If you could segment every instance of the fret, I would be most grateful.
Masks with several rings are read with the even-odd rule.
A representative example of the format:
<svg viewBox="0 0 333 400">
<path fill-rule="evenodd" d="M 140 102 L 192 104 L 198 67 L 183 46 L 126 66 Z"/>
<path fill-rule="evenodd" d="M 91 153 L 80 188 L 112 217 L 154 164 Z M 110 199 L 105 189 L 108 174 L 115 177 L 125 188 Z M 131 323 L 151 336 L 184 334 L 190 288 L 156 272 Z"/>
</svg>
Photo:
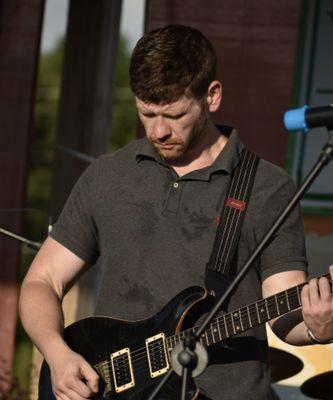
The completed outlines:
<svg viewBox="0 0 333 400">
<path fill-rule="evenodd" d="M 300 307 L 301 303 L 300 304 L 297 292 L 297 290 L 296 288 L 292 288 L 288 290 L 288 295 L 289 303 L 291 310 L 295 309 Z"/>
<path fill-rule="evenodd" d="M 239 309 L 239 318 L 241 326 L 241 330 L 244 331 L 243 322 L 242 320 L 241 309 Z"/>
<path fill-rule="evenodd" d="M 205 334 L 202 334 L 199 339 L 201 345 L 205 346 L 206 344 L 204 342 L 205 338 Z"/>
<path fill-rule="evenodd" d="M 279 308 L 280 314 L 284 314 L 284 313 L 288 312 L 288 305 L 286 299 L 286 294 L 285 292 L 281 292 L 276 295 L 278 299 Z"/>
<path fill-rule="evenodd" d="M 250 328 L 252 328 L 252 324 L 250 315 L 249 306 L 245 307 L 247 308 L 247 312 L 249 321 Z"/>
<path fill-rule="evenodd" d="M 258 304 L 258 308 L 260 313 L 260 317 L 261 323 L 263 323 L 267 321 L 269 319 L 267 306 L 266 299 L 263 299 L 256 304 Z"/>
<path fill-rule="evenodd" d="M 226 320 L 229 318 L 231 322 L 231 326 L 234 334 L 236 334 L 236 332 L 233 319 L 232 314 L 229 313 L 225 315 Z"/>
<path fill-rule="evenodd" d="M 287 289 L 285 292 L 286 298 L 288 308 L 289 312 L 291 310 L 289 302 L 288 293 Z"/>
<path fill-rule="evenodd" d="M 214 334 L 215 330 L 213 326 L 213 324 L 211 321 L 210 328 L 210 332 L 212 336 L 213 344 L 216 343 L 215 337 Z"/>
<path fill-rule="evenodd" d="M 229 339 L 230 334 L 229 336 L 229 333 L 226 320 L 226 314 L 223 315 L 224 325 L 227 339 L 228 337 Z"/>
<path fill-rule="evenodd" d="M 207 334 L 207 330 L 205 330 L 205 336 L 207 344 L 208 346 L 209 344 L 208 335 Z"/>
<path fill-rule="evenodd" d="M 277 311 L 278 315 L 280 315 L 279 304 L 278 305 L 277 295 L 276 294 L 274 295 Z"/>
<path fill-rule="evenodd" d="M 222 340 L 221 332 L 220 327 L 220 325 L 217 319 L 217 327 L 219 336 L 219 340 Z"/>
<path fill-rule="evenodd" d="M 180 344 L 182 341 L 182 332 L 180 332 L 177 336 L 177 344 Z"/>
<path fill-rule="evenodd" d="M 217 329 L 213 327 L 213 323 L 211 323 L 210 326 L 210 328 L 212 336 L 213 344 L 217 343 L 216 342 L 215 338 L 214 333 L 217 332 Z"/>
<path fill-rule="evenodd" d="M 298 285 L 296 288 L 297 294 L 299 305 L 301 305 L 302 304 L 299 291 L 300 289 L 300 288 Z"/>
<path fill-rule="evenodd" d="M 256 304 L 256 309 L 258 318 L 258 322 L 261 323 L 260 314 L 259 316 L 259 312 L 258 301 Z"/>
<path fill-rule="evenodd" d="M 175 343 L 176 345 L 180 343 L 182 339 L 181 336 L 181 334 L 178 334 L 175 338 Z"/>
<path fill-rule="evenodd" d="M 222 340 L 228 337 L 224 316 L 225 315 L 222 315 L 216 319 L 217 324 L 218 326 L 220 338 Z"/>
<path fill-rule="evenodd" d="M 250 328 L 250 323 L 251 323 L 248 312 L 248 307 L 244 307 L 240 309 L 241 321 L 242 325 L 242 329 L 243 331 L 249 328 Z"/>
<path fill-rule="evenodd" d="M 205 332 L 201 334 L 200 340 L 202 345 L 204 346 L 208 346 L 209 344 L 207 336 L 207 332 L 205 330 Z"/>
<path fill-rule="evenodd" d="M 237 333 L 241 332 L 241 326 L 239 319 L 239 311 L 235 311 L 232 315 L 232 318 L 234 323 L 235 333 L 237 332 Z"/>
<path fill-rule="evenodd" d="M 263 299 L 265 300 L 265 304 L 267 313 L 268 320 L 272 319 L 271 318 L 270 316 L 269 309 L 267 299 L 268 298 Z"/>
<path fill-rule="evenodd" d="M 279 314 L 279 312 L 275 296 L 271 296 L 267 298 L 266 299 L 267 309 L 268 319 L 272 319 L 278 316 Z"/>
</svg>

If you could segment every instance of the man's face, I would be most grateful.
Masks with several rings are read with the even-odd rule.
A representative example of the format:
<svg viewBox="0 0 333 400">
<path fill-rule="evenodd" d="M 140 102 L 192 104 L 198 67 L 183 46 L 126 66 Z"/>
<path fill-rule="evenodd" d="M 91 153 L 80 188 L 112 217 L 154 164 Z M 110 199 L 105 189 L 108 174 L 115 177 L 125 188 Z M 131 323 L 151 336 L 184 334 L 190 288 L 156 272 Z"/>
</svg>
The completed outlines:
<svg viewBox="0 0 333 400">
<path fill-rule="evenodd" d="M 154 147 L 157 152 L 167 161 L 177 161 L 186 160 L 186 156 L 195 148 L 202 137 L 207 120 L 204 108 L 203 102 L 199 102 L 197 99 L 184 97 L 173 103 L 164 105 L 152 104 L 147 104 L 136 97 L 136 103 L 140 119 L 144 126 L 147 137 Z"/>
</svg>

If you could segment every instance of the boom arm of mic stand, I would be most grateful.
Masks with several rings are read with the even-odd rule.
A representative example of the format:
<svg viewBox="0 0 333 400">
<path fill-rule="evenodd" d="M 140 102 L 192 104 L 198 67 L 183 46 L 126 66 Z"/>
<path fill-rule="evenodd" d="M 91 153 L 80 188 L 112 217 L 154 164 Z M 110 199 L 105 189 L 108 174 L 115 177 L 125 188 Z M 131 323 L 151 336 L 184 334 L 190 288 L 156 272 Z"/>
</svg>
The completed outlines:
<svg viewBox="0 0 333 400">
<path fill-rule="evenodd" d="M 284 210 L 277 219 L 243 267 L 231 283 L 225 292 L 202 323 L 195 333 L 195 339 L 198 341 L 202 333 L 220 309 L 224 302 L 247 272 L 252 264 L 261 252 L 270 239 L 279 228 L 289 214 L 314 180 L 318 175 L 326 164 L 333 158 L 333 131 L 329 131 L 330 138 L 326 145 L 325 145 L 317 162 L 309 173 L 300 187 L 296 192 Z M 170 369 L 148 399 L 149 400 L 153 400 L 167 381 L 169 380 L 174 370 Z M 184 388 L 183 390 L 184 382 L 182 388 L 182 395 Z"/>
<path fill-rule="evenodd" d="M 41 245 L 41 243 L 32 241 L 14 233 L 0 227 L 0 233 L 1 233 L 9 237 L 26 244 L 29 247 L 37 251 L 40 249 Z"/>
</svg>

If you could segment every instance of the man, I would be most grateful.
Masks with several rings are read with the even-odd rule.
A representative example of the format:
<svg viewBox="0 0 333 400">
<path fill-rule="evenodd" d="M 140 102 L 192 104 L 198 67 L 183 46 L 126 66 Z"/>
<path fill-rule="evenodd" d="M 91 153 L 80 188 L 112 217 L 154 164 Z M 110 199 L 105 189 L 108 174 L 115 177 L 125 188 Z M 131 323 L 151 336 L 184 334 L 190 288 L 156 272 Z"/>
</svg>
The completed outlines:
<svg viewBox="0 0 333 400">
<path fill-rule="evenodd" d="M 104 156 L 88 168 L 76 185 L 58 221 L 36 257 L 22 285 L 20 306 L 23 325 L 50 365 L 53 389 L 56 399 L 82 400 L 91 397 L 98 389 L 98 375 L 86 361 L 67 346 L 63 339 L 63 324 L 61 300 L 73 281 L 100 257 L 102 270 L 102 282 L 95 314 L 130 320 L 144 319 L 155 313 L 182 289 L 194 285 L 203 285 L 205 268 L 212 248 L 219 215 L 230 178 L 238 162 L 243 147 L 234 130 L 213 125 L 210 115 L 220 107 L 223 86 L 216 78 L 216 55 L 211 45 L 199 31 L 185 26 L 168 26 L 148 33 L 139 41 L 132 55 L 130 74 L 131 87 L 136 97 L 138 114 L 146 132 L 146 138 L 134 142 L 114 154 Z M 267 344 L 265 330 L 262 326 L 248 331 L 228 343 L 228 347 L 214 346 L 211 356 L 212 365 L 195 382 L 210 399 L 270 399 L 270 389 L 267 365 Z M 304 254 L 304 241 L 299 214 L 296 209 L 283 225 L 264 251 L 256 264 L 243 280 L 229 301 L 229 310 L 240 307 L 306 281 L 306 262 Z M 236 263 L 239 270 L 294 191 L 290 178 L 280 169 L 262 160 L 259 164 L 237 251 Z M 302 291 L 303 309 L 281 317 L 272 325 L 277 334 L 292 345 L 310 344 L 308 329 L 315 338 L 324 343 L 333 338 L 333 305 L 331 285 L 326 278 L 309 282 Z"/>
</svg>

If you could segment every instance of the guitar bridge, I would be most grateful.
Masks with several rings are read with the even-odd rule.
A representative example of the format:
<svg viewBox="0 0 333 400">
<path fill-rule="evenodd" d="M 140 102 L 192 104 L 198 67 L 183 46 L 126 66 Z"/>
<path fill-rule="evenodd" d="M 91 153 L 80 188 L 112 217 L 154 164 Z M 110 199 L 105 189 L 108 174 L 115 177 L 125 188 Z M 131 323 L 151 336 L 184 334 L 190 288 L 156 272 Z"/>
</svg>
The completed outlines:
<svg viewBox="0 0 333 400">
<path fill-rule="evenodd" d="M 151 377 L 154 378 L 161 375 L 168 371 L 169 367 L 169 362 L 168 353 L 165 344 L 165 336 L 163 332 L 152 337 L 146 339 L 146 346 L 148 358 L 150 373 Z"/>
<path fill-rule="evenodd" d="M 131 359 L 130 352 L 129 348 L 125 348 L 117 352 L 111 354 L 111 359 L 113 375 L 115 385 L 115 389 L 117 393 L 127 390 L 135 385 L 134 379 Z"/>
</svg>

